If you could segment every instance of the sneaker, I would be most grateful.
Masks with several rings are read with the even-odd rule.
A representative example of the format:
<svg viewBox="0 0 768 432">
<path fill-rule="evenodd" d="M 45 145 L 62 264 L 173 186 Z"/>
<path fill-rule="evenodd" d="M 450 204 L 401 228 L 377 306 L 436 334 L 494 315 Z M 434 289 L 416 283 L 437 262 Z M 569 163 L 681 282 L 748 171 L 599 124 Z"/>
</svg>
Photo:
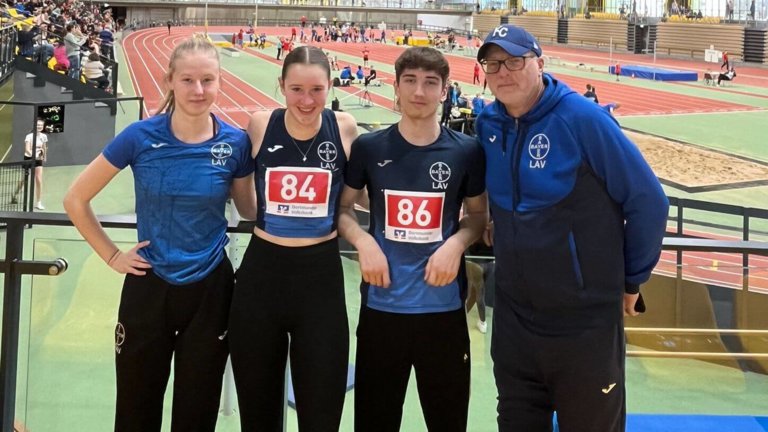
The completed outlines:
<svg viewBox="0 0 768 432">
<path fill-rule="evenodd" d="M 35 206 L 36 209 L 41 210 L 45 210 L 45 208 L 42 203 L 41 201 L 38 201 Z"/>
<path fill-rule="evenodd" d="M 478 321 L 476 326 L 479 331 L 484 334 L 487 332 L 487 324 L 485 321 L 479 320 Z"/>
</svg>

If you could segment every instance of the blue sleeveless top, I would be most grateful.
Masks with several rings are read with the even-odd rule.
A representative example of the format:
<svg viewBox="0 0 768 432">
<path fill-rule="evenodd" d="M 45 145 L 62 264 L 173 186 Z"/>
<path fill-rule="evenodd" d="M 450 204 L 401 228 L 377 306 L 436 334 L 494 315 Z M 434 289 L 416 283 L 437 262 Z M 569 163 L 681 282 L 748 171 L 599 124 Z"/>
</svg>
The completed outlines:
<svg viewBox="0 0 768 432">
<path fill-rule="evenodd" d="M 257 227 L 274 236 L 292 238 L 321 238 L 336 230 L 337 212 L 347 158 L 343 148 L 338 123 L 334 112 L 328 109 L 323 110 L 321 128 L 313 139 L 304 141 L 292 139 L 285 128 L 285 109 L 277 109 L 270 117 L 260 149 L 256 157 L 256 174 L 255 179 L 258 204 Z"/>
</svg>

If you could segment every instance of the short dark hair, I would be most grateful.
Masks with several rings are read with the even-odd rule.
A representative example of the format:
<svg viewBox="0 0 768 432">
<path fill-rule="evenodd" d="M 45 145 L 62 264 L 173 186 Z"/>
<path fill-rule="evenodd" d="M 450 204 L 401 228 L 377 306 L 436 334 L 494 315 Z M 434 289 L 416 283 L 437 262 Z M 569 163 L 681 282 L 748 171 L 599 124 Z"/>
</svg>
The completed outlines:
<svg viewBox="0 0 768 432">
<path fill-rule="evenodd" d="M 328 62 L 328 58 L 324 52 L 320 48 L 312 46 L 302 46 L 293 50 L 285 57 L 282 69 L 281 76 L 283 80 L 286 78 L 289 67 L 294 64 L 300 64 L 317 65 L 321 67 L 326 71 L 328 79 L 330 80 L 331 73 L 330 66 Z"/>
<path fill-rule="evenodd" d="M 399 82 L 401 76 L 406 69 L 422 69 L 427 71 L 436 72 L 441 78 L 443 84 L 445 84 L 450 73 L 450 66 L 442 53 L 434 48 L 428 47 L 414 47 L 405 50 L 398 58 L 395 62 L 396 82 Z"/>
</svg>

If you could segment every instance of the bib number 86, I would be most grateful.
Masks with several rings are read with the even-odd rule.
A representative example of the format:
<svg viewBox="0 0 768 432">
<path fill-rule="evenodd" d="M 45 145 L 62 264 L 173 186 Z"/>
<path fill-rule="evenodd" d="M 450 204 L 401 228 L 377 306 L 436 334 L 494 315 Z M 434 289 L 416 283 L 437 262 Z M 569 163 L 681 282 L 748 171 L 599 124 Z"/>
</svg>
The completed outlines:
<svg viewBox="0 0 768 432">
<path fill-rule="evenodd" d="M 290 201 L 297 197 L 306 198 L 312 202 L 316 196 L 315 188 L 311 186 L 313 178 L 313 175 L 308 175 L 298 189 L 297 187 L 299 180 L 294 174 L 286 174 L 282 179 L 280 193 L 282 198 L 287 201 Z"/>
<path fill-rule="evenodd" d="M 431 222 L 431 215 L 427 208 L 428 202 L 425 200 L 421 201 L 414 214 L 414 203 L 409 199 L 401 199 L 398 203 L 398 209 L 397 218 L 398 222 L 404 226 L 411 225 L 414 221 L 418 226 L 427 227 Z"/>
</svg>

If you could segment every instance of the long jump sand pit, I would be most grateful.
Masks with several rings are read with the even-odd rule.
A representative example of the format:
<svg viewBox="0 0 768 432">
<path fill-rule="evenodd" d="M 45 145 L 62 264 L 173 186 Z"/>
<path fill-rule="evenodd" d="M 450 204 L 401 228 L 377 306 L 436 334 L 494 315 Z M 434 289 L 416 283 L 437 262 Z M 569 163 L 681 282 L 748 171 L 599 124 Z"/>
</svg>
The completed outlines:
<svg viewBox="0 0 768 432">
<path fill-rule="evenodd" d="M 768 185 L 768 164 L 759 162 L 717 151 L 706 149 L 695 145 L 678 142 L 655 136 L 624 130 L 627 136 L 635 142 L 659 178 L 664 183 L 691 193 Z"/>
</svg>

